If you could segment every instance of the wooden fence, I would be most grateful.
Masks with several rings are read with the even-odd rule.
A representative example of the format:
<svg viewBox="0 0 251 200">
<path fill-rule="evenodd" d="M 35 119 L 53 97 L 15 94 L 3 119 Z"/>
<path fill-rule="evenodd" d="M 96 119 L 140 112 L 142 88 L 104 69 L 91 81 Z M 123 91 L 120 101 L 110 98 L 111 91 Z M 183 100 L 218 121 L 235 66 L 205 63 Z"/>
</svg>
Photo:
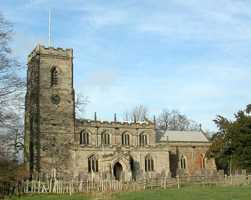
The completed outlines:
<svg viewBox="0 0 251 200">
<path fill-rule="evenodd" d="M 38 179 L 34 180 L 27 180 L 13 184 L 0 183 L 0 194 L 5 195 L 17 194 L 30 193 L 45 193 L 66 194 L 81 193 L 104 192 L 134 191 L 150 189 L 164 189 L 170 187 L 175 187 L 179 188 L 185 185 L 189 184 L 212 185 L 234 185 L 251 184 L 251 175 L 239 175 L 231 176 L 217 175 L 215 176 L 185 176 L 173 178 L 167 177 L 135 181 L 128 182 L 124 182 L 113 180 L 102 180 L 98 181 L 92 180 L 73 180 L 67 181 L 62 179 L 50 178 L 44 181 Z"/>
</svg>

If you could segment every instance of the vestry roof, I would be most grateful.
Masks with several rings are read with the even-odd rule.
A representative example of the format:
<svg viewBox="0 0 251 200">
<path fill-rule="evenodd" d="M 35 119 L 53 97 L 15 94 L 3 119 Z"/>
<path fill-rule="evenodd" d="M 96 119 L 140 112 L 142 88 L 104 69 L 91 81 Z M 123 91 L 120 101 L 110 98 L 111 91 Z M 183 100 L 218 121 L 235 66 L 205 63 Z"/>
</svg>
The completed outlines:
<svg viewBox="0 0 251 200">
<path fill-rule="evenodd" d="M 165 131 L 162 135 L 160 139 L 160 141 L 181 142 L 209 142 L 208 138 L 207 138 L 203 132 L 199 131 Z"/>
</svg>

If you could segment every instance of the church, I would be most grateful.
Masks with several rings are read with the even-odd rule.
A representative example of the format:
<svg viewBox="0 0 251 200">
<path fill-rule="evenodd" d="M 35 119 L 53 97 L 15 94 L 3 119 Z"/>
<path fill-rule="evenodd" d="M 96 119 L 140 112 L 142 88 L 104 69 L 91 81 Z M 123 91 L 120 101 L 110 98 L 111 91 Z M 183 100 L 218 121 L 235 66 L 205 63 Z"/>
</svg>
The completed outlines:
<svg viewBox="0 0 251 200">
<path fill-rule="evenodd" d="M 115 117 L 113 121 L 99 121 L 95 116 L 93 120 L 85 119 L 77 119 L 75 115 L 75 93 L 73 83 L 73 49 L 67 49 L 47 47 L 38 44 L 28 57 L 27 70 L 27 90 L 25 98 L 25 147 L 24 151 L 25 161 L 31 174 L 37 173 L 42 174 L 50 173 L 53 170 L 65 176 L 78 177 L 85 179 L 95 178 L 95 180 L 103 179 L 109 179 L 123 181 L 132 181 L 147 178 L 182 175 L 199 175 L 205 173 L 213 173 L 216 169 L 215 163 L 213 159 L 207 159 L 205 155 L 211 143 L 202 131 L 193 132 L 191 131 L 168 131 L 158 133 L 154 121 L 138 122 L 118 122 Z"/>
</svg>

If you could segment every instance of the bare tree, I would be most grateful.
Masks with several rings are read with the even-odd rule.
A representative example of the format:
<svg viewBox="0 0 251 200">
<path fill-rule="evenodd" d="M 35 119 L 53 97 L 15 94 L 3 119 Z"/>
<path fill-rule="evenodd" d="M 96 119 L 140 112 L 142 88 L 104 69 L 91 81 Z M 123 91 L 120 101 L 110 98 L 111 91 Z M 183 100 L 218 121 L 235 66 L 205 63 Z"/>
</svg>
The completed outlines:
<svg viewBox="0 0 251 200">
<path fill-rule="evenodd" d="M 157 127 L 162 130 L 177 130 L 181 131 L 188 130 L 198 130 L 200 129 L 200 125 L 199 125 L 195 122 L 189 119 L 184 115 L 179 112 L 180 111 L 175 110 L 169 111 L 166 109 L 164 109 L 161 113 L 157 119 Z"/>
<path fill-rule="evenodd" d="M 126 111 L 123 113 L 123 117 L 124 121 L 129 121 L 127 122 L 131 121 L 131 116 L 129 112 L 130 111 Z"/>
<path fill-rule="evenodd" d="M 90 101 L 89 102 L 89 97 L 87 96 L 85 96 L 81 94 L 77 94 L 75 98 L 75 109 L 77 117 L 79 118 L 84 114 L 86 107 Z"/>
<path fill-rule="evenodd" d="M 15 148 L 20 147 L 21 140 L 23 131 L 23 119 L 24 97 L 25 80 L 19 75 L 19 71 L 23 69 L 21 66 L 13 56 L 11 48 L 9 47 L 9 43 L 12 38 L 13 29 L 12 31 L 12 25 L 5 19 L 0 12 L 0 131 L 10 135 L 9 139 L 14 140 Z"/>
<path fill-rule="evenodd" d="M 18 162 L 17 154 L 16 153 L 15 138 L 12 137 L 16 135 L 10 134 L 6 134 L 4 135 L 0 135 L 0 181 L 5 182 L 5 184 L 16 184 L 18 180 L 19 181 L 23 180 L 24 178 L 28 176 L 28 174 L 25 165 Z"/>
<path fill-rule="evenodd" d="M 10 23 L 6 21 L 2 15 L 0 13 L 0 124 L 3 125 L 5 121 L 5 120 L 9 118 L 6 108 L 7 107 L 11 106 L 10 103 L 12 103 L 11 99 L 15 99 L 19 93 L 24 87 L 24 81 L 18 74 L 18 72 L 21 68 L 17 61 L 13 58 L 11 49 L 9 46 L 9 41 L 11 40 L 12 32 L 12 27 Z"/>
<path fill-rule="evenodd" d="M 143 105 L 137 105 L 139 106 L 135 106 L 131 111 L 126 111 L 124 114 L 124 120 L 127 121 L 134 121 L 138 122 L 142 121 L 140 122 L 146 121 L 146 120 L 148 117 L 148 109 Z"/>
</svg>

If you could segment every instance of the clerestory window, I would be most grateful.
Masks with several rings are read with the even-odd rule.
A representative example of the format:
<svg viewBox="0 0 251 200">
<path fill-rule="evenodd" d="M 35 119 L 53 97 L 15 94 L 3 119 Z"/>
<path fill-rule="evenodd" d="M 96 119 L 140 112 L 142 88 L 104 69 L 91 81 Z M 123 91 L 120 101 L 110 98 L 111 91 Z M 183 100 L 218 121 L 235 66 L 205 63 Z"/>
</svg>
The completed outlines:
<svg viewBox="0 0 251 200">
<path fill-rule="evenodd" d="M 147 135 L 143 133 L 142 132 L 139 136 L 139 142 L 140 146 L 144 146 L 148 144 Z"/>
<path fill-rule="evenodd" d="M 110 135 L 107 133 L 102 133 L 101 138 L 101 144 L 105 145 L 109 145 L 110 143 Z"/>
<path fill-rule="evenodd" d="M 85 132 L 86 131 L 81 131 L 80 136 L 80 144 L 89 144 L 89 133 Z"/>
<path fill-rule="evenodd" d="M 130 145 L 130 138 L 129 134 L 125 133 L 123 133 L 122 136 L 122 145 Z"/>
</svg>

